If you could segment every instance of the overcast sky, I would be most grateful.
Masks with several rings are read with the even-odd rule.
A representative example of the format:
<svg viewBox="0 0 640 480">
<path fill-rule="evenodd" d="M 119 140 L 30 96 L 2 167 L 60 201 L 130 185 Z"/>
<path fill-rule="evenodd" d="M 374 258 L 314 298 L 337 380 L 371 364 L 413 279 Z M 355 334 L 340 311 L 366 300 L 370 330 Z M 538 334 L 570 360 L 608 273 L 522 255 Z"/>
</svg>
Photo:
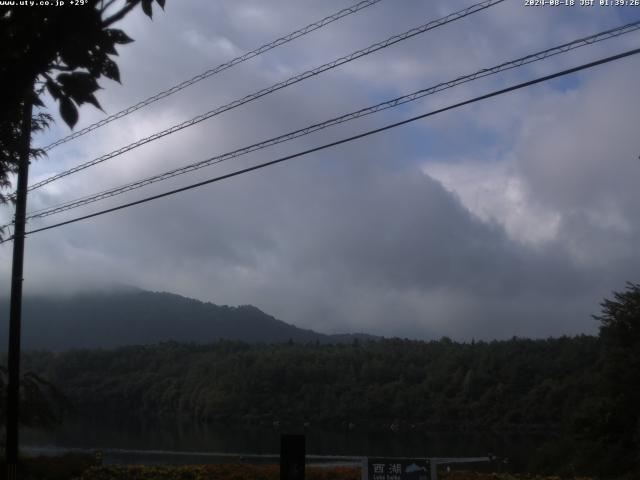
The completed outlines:
<svg viewBox="0 0 640 480">
<path fill-rule="evenodd" d="M 447 335 L 459 340 L 596 333 L 599 302 L 629 281 L 640 281 L 639 153 L 640 58 L 633 57 L 568 77 L 481 102 L 367 138 L 164 199 L 34 235 L 26 243 L 24 293 L 66 293 L 118 284 L 176 293 L 219 304 L 252 304 L 286 322 L 327 333 L 360 331 L 428 339 Z M 35 191 L 29 197 L 29 210 L 42 208 L 203 159 L 397 96 L 638 19 L 640 8 L 524 6 L 524 0 L 508 1 L 275 93 Z M 107 113 L 112 113 L 351 4 L 348 0 L 168 0 L 164 13 L 156 8 L 152 22 L 138 10 L 119 25 L 136 41 L 119 49 L 122 85 L 104 79 L 98 97 Z M 316 66 L 472 4 L 473 0 L 385 0 L 371 7 L 231 69 L 50 152 L 49 158 L 31 164 L 31 183 Z M 638 32 L 436 94 L 398 109 L 380 113 L 103 202 L 29 223 L 32 229 L 309 148 L 529 79 L 639 46 Z M 11 246 L 0 246 L 2 288 L 9 289 Z M 41 146 L 71 132 L 61 121 L 35 141 Z M 77 130 L 105 116 L 89 105 L 81 109 Z M 0 220 L 10 220 L 11 209 L 1 208 Z"/>
</svg>

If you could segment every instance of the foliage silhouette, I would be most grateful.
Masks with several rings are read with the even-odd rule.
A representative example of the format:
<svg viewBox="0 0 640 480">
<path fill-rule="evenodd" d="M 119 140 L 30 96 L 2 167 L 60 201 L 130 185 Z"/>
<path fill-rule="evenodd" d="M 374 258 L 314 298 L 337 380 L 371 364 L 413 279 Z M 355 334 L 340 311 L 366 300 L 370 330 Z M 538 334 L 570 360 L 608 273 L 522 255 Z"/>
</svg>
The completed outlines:
<svg viewBox="0 0 640 480">
<path fill-rule="evenodd" d="M 103 77 L 120 82 L 119 69 L 112 57 L 117 55 L 116 47 L 133 41 L 124 31 L 111 27 L 139 5 L 147 16 L 152 17 L 152 0 L 128 0 L 123 4 L 116 5 L 114 0 L 87 0 L 85 4 L 66 8 L 15 6 L 0 6 L 0 190 L 10 186 L 10 175 L 16 173 L 21 131 L 22 104 L 29 99 L 36 107 L 45 108 L 41 98 L 46 91 L 58 104 L 60 115 L 66 124 L 73 128 L 78 119 L 78 106 L 88 103 L 101 108 L 95 94 L 100 88 L 98 80 Z M 49 124 L 52 117 L 41 111 L 33 119 L 33 133 L 41 130 Z M 0 203 L 6 203 L 10 198 L 0 192 Z M 31 149 L 32 157 L 43 155 L 42 151 Z M 163 9 L 166 0 L 155 0 Z"/>
<path fill-rule="evenodd" d="M 73 411 L 73 407 L 65 395 L 54 385 L 33 372 L 27 372 L 21 377 L 20 388 L 21 405 L 20 416 L 20 423 L 26 426 L 36 426 L 40 428 L 52 428 L 61 421 L 64 414 Z M 7 370 L 4 366 L 0 366 L 0 425 L 3 425 L 6 419 L 7 379 Z M 0 445 L 4 446 L 4 432 L 2 432 L 3 437 L 0 441 Z"/>
<path fill-rule="evenodd" d="M 110 28 L 140 4 L 145 15 L 152 16 L 152 0 L 129 0 L 117 5 L 114 0 L 88 0 L 70 8 L 54 8 L 49 5 L 2 5 L 0 9 L 0 203 L 6 203 L 8 199 L 1 191 L 11 186 L 11 175 L 17 173 L 25 144 L 29 147 L 30 159 L 43 155 L 43 151 L 31 148 L 31 139 L 26 137 L 47 127 L 53 118 L 42 110 L 31 118 L 24 118 L 31 110 L 31 105 L 45 109 L 41 96 L 46 92 L 58 103 L 61 118 L 72 128 L 78 120 L 78 107 L 86 103 L 102 108 L 94 94 L 99 88 L 98 79 L 104 77 L 119 81 L 120 77 L 117 65 L 111 57 L 117 54 L 116 45 L 132 41 L 122 30 Z M 19 383 L 27 405 L 26 415 L 20 415 L 19 421 L 45 423 L 53 420 L 51 398 L 46 398 L 44 392 L 56 392 L 54 387 L 33 374 L 25 374 Z M 10 365 L 10 384 L 18 385 L 16 362 Z M 1 372 L 2 400 L 6 400 L 5 371 Z M 13 414 L 3 401 L 2 419 Z M 17 398 L 12 396 L 7 406 L 15 408 Z M 16 420 L 15 416 L 9 418 L 7 428 L 15 432 L 11 422 Z M 8 450 L 13 445 L 14 451 L 16 442 L 8 437 Z M 24 224 L 23 212 L 15 225 Z M 166 0 L 155 0 L 163 8 Z M 11 328 L 14 332 L 14 318 L 20 319 L 12 316 Z M 20 348 L 19 341 L 11 346 Z M 0 240 L 4 232 L 0 228 Z M 29 406 L 29 399 L 35 403 Z"/>
<path fill-rule="evenodd" d="M 600 340 L 602 344 L 602 356 L 600 369 L 599 389 L 587 411 L 588 420 L 583 419 L 579 431 L 582 438 L 592 451 L 589 459 L 600 474 L 620 474 L 632 471 L 640 471 L 640 382 L 640 284 L 628 282 L 626 291 L 613 293 L 613 299 L 606 299 L 601 303 L 602 313 L 593 317 L 600 322 Z"/>
</svg>

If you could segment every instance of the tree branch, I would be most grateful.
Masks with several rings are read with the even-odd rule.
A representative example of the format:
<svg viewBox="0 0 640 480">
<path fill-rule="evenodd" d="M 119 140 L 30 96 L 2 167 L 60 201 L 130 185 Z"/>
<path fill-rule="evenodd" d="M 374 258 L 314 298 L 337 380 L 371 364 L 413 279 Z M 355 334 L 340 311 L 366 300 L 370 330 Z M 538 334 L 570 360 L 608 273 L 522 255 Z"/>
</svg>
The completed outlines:
<svg viewBox="0 0 640 480">
<path fill-rule="evenodd" d="M 103 1 L 101 8 L 101 12 L 104 13 L 109 7 L 114 4 L 116 0 L 109 0 L 106 4 L 105 6 Z"/>
<path fill-rule="evenodd" d="M 126 16 L 137 4 L 136 2 L 129 3 L 119 11 L 106 19 L 102 22 L 103 27 L 108 27 L 112 24 L 120 20 Z"/>
</svg>

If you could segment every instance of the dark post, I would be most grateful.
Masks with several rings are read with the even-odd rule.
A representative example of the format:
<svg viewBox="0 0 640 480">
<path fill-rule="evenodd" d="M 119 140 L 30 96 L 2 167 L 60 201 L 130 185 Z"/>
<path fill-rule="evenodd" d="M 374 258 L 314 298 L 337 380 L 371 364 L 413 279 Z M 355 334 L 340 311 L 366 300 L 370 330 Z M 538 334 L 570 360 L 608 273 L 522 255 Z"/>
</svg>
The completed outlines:
<svg viewBox="0 0 640 480">
<path fill-rule="evenodd" d="M 280 480 L 304 480 L 305 474 L 305 435 L 281 435 L 281 442 L 280 465 Z"/>
<path fill-rule="evenodd" d="M 6 422 L 6 447 L 7 479 L 12 480 L 17 479 L 18 449 L 18 427 L 20 384 L 20 356 L 21 314 L 25 224 L 28 178 L 32 109 L 31 88 L 25 97 L 22 113 L 21 149 L 18 161 L 18 167 L 13 252 L 10 309 L 9 341 L 8 350 L 8 376 Z"/>
</svg>

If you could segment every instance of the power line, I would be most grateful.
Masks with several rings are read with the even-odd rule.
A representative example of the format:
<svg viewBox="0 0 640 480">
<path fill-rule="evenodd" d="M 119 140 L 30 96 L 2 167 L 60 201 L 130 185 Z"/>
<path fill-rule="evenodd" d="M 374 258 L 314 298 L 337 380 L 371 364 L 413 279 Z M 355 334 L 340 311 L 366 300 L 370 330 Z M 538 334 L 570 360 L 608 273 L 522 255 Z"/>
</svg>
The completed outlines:
<svg viewBox="0 0 640 480">
<path fill-rule="evenodd" d="M 43 150 L 48 151 L 64 143 L 81 136 L 149 105 L 159 100 L 167 97 L 194 84 L 266 52 L 310 33 L 340 19 L 376 4 L 383 0 L 364 0 L 286 35 L 206 71 L 168 89 L 160 92 L 136 104 L 107 117 L 80 130 L 58 140 L 44 147 Z"/>
<path fill-rule="evenodd" d="M 640 48 L 608 57 L 521 83 L 439 109 L 359 134 L 267 162 L 233 172 L 145 198 L 110 208 L 26 232 L 27 235 L 48 230 L 95 217 L 141 204 L 189 190 L 283 162 L 292 159 L 313 153 L 362 138 L 422 119 L 480 101 L 494 97 L 546 81 L 617 60 L 640 53 Z M 4 243 L 14 238 L 10 237 L 0 243 Z"/>
<path fill-rule="evenodd" d="M 30 191 L 41 187 L 58 179 L 72 174 L 113 158 L 145 144 L 181 130 L 271 93 L 359 58 L 370 54 L 399 42 L 480 11 L 490 7 L 505 0 L 484 0 L 484 1 L 448 15 L 440 19 L 432 21 L 374 44 L 328 63 L 294 76 L 284 81 L 280 82 L 193 118 L 147 137 L 90 161 L 67 170 L 29 186 Z"/>
<path fill-rule="evenodd" d="M 171 170 L 124 185 L 76 199 L 68 201 L 58 205 L 30 212 L 26 219 L 41 218 L 82 206 L 118 195 L 206 167 L 226 161 L 259 150 L 316 132 L 323 129 L 414 101 L 429 95 L 481 78 L 538 61 L 598 42 L 623 35 L 640 29 L 640 21 L 611 29 L 558 46 L 488 68 L 424 89 L 337 117 L 245 147 L 178 168 Z"/>
<path fill-rule="evenodd" d="M 395 35 L 384 40 L 315 68 L 289 78 L 220 107 L 142 139 L 97 158 L 47 178 L 30 186 L 29 191 L 35 190 L 56 180 L 80 171 L 113 158 L 143 145 L 191 126 L 279 90 L 342 65 L 423 33 L 488 8 L 506 0 L 485 0 L 464 9 L 450 14 L 440 19 L 431 21 L 418 27 L 413 28 L 401 34 Z"/>
</svg>

